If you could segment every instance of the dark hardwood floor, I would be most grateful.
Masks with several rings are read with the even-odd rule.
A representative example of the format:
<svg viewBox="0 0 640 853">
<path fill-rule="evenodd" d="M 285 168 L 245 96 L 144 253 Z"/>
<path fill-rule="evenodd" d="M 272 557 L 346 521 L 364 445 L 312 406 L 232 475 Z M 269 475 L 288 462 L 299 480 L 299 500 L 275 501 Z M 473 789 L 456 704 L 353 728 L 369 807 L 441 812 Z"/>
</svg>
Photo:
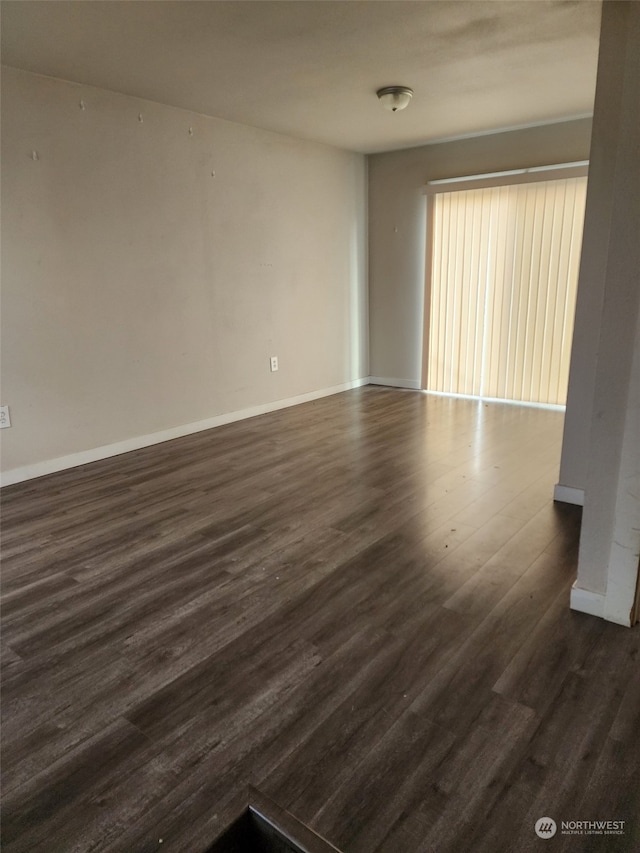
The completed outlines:
<svg viewBox="0 0 640 853">
<path fill-rule="evenodd" d="M 247 784 L 255 786 L 346 853 L 640 850 L 640 633 L 568 610 L 569 589 L 575 575 L 580 510 L 551 502 L 560 453 L 561 413 L 367 387 L 7 488 L 2 491 L 3 610 L 3 851 L 203 852 L 246 804 Z M 562 836 L 560 820 L 625 820 L 624 836 Z M 533 824 L 544 815 L 559 822 L 554 839 L 538 839 Z"/>
</svg>

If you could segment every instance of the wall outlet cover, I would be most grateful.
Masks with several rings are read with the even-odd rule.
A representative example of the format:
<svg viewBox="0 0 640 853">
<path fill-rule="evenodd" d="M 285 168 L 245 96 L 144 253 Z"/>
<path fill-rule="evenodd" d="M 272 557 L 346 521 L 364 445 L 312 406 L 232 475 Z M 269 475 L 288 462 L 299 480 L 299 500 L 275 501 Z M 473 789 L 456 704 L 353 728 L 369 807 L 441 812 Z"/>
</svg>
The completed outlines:
<svg viewBox="0 0 640 853">
<path fill-rule="evenodd" d="M 11 426 L 11 423 L 9 410 L 9 406 L 0 406 L 0 428 L 6 428 Z"/>
</svg>

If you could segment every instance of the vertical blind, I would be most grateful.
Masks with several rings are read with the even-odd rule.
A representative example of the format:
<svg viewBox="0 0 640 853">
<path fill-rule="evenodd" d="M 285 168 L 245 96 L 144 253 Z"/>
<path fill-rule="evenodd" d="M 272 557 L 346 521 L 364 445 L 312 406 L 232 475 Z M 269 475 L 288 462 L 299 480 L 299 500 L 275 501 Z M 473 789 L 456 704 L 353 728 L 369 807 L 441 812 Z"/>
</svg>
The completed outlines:
<svg viewBox="0 0 640 853">
<path fill-rule="evenodd" d="M 434 196 L 431 241 L 431 291 L 426 389 L 433 391 L 538 403 L 565 404 L 586 193 L 586 176 L 441 193 Z"/>
</svg>

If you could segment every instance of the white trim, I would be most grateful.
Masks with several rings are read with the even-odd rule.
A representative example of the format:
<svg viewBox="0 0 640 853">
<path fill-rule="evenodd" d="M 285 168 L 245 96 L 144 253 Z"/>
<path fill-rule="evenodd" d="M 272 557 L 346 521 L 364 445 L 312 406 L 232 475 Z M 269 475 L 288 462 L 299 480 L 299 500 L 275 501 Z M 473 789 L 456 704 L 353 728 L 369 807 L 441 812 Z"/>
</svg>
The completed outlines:
<svg viewBox="0 0 640 853">
<path fill-rule="evenodd" d="M 566 486 L 559 483 L 554 486 L 554 500 L 579 506 L 584 506 L 585 493 L 583 489 Z"/>
<path fill-rule="evenodd" d="M 395 387 L 400 388 L 416 390 L 420 390 L 420 384 L 419 380 L 413 380 L 385 377 L 379 377 L 369 376 L 369 384 L 383 386 Z"/>
<path fill-rule="evenodd" d="M 580 612 L 595 616 L 625 627 L 631 627 L 631 616 L 627 595 L 616 594 L 616 589 L 611 589 L 608 583 L 607 594 L 596 593 L 576 586 L 577 579 L 571 588 L 570 603 L 571 609 Z"/>
<path fill-rule="evenodd" d="M 430 395 L 448 397 L 490 403 L 496 403 L 529 407 L 564 412 L 567 406 L 562 405 L 541 403 L 517 400 L 470 395 L 450 392 L 435 391 L 424 389 L 423 393 Z"/>
<path fill-rule="evenodd" d="M 573 610 L 599 617 L 604 619 L 605 609 L 605 595 L 576 587 L 577 580 L 572 586 L 570 598 L 570 608 Z"/>
<path fill-rule="evenodd" d="M 632 608 L 629 605 L 629 596 L 627 590 L 622 589 L 611 588 L 611 580 L 609 580 L 607 588 L 607 594 L 605 598 L 603 619 L 627 627 L 631 627 L 631 612 Z"/>
<path fill-rule="evenodd" d="M 628 600 L 628 595 L 614 589 L 608 583 L 607 594 L 596 593 L 576 586 L 577 579 L 571 588 L 570 603 L 571 609 L 601 618 L 607 621 L 627 627 L 631 627 L 631 615 Z"/>
<path fill-rule="evenodd" d="M 359 379 L 293 397 L 271 402 L 236 411 L 215 416 L 204 420 L 181 425 L 154 433 L 136 437 L 84 451 L 9 470 L 0 474 L 0 486 L 6 486 L 21 482 L 125 453 L 223 425 L 329 396 L 369 384 L 369 377 Z"/>
<path fill-rule="evenodd" d="M 518 169 L 464 176 L 453 177 L 429 181 L 422 189 L 424 193 L 428 195 L 493 187 L 588 176 L 589 160 L 584 160 L 567 163 L 529 167 Z"/>
</svg>

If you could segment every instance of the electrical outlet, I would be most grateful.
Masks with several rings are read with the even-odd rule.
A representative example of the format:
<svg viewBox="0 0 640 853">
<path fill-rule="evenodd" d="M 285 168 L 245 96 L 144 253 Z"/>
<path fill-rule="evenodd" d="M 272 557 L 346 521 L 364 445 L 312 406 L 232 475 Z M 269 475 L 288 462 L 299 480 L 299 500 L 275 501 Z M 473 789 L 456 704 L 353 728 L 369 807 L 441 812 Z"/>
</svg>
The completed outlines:
<svg viewBox="0 0 640 853">
<path fill-rule="evenodd" d="M 275 372 L 278 371 L 278 357 L 276 356 L 271 356 L 270 359 L 270 368 L 271 372 Z"/>
<path fill-rule="evenodd" d="M 9 406 L 0 406 L 0 428 L 6 428 L 11 426 L 10 415 L 9 410 Z"/>
</svg>

